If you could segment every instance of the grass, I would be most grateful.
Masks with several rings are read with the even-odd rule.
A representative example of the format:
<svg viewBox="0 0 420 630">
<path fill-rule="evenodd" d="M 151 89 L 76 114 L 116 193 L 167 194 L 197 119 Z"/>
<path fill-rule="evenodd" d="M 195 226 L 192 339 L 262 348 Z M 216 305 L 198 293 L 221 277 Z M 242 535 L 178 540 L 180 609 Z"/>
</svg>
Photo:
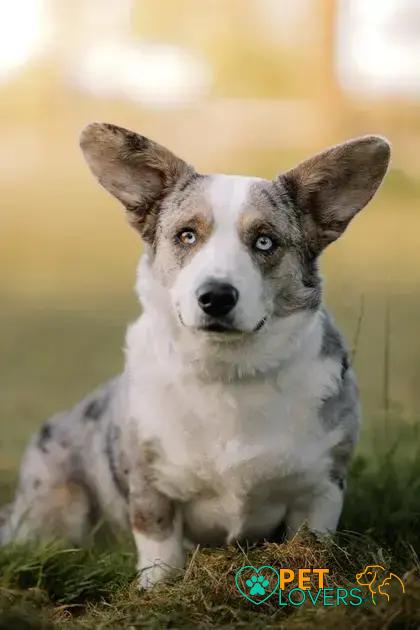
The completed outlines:
<svg viewBox="0 0 420 630">
<path fill-rule="evenodd" d="M 420 451 L 414 451 L 408 459 L 404 445 L 402 451 L 396 446 L 367 460 L 360 457 L 355 460 L 350 474 L 349 489 L 339 533 L 332 539 L 319 539 L 304 530 L 289 543 L 267 543 L 252 547 L 231 546 L 226 549 L 196 549 L 190 556 L 185 572 L 147 593 L 139 593 L 136 588 L 135 571 L 135 554 L 130 541 L 107 544 L 100 540 L 87 549 L 70 549 L 56 543 L 26 546 L 10 545 L 0 550 L 0 629 L 73 628 L 283 628 L 337 627 L 342 628 L 414 628 L 420 625 L 420 564 L 417 554 L 420 548 Z M 234 580 L 236 570 L 246 564 L 296 568 L 311 567 L 327 567 L 330 571 L 326 586 L 356 587 L 355 576 L 365 564 L 383 563 L 404 579 L 406 594 L 394 593 L 389 603 L 383 600 L 376 607 L 366 603 L 356 607 L 311 605 L 279 607 L 275 596 L 259 607 L 239 596 Z"/>
</svg>

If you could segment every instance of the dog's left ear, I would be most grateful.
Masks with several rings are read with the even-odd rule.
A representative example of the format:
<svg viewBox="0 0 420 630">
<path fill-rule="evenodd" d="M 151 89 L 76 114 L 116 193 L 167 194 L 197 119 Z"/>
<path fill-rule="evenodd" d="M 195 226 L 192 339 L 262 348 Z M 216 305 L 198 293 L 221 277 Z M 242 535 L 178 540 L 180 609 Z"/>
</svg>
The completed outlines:
<svg viewBox="0 0 420 630">
<path fill-rule="evenodd" d="M 390 155 L 390 146 L 385 139 L 377 136 L 366 136 L 340 144 L 310 158 L 291 170 L 279 176 L 277 182 L 284 186 L 290 199 L 301 216 L 303 228 L 312 254 L 317 255 L 330 243 L 335 240 L 342 234 L 353 217 L 366 205 L 376 192 L 386 172 Z"/>
<path fill-rule="evenodd" d="M 101 184 L 125 206 L 129 222 L 140 232 L 144 240 L 152 243 L 159 204 L 165 196 L 177 183 L 193 174 L 195 170 L 164 147 L 145 137 L 121 127 L 104 123 L 94 123 L 87 126 L 81 133 L 80 144 L 88 165 Z"/>
</svg>

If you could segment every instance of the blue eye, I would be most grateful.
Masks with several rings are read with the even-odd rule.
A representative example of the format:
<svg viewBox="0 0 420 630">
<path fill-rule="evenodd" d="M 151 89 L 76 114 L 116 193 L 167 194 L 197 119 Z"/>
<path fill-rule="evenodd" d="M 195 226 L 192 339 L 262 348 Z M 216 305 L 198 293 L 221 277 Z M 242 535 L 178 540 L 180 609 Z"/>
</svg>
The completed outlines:
<svg viewBox="0 0 420 630">
<path fill-rule="evenodd" d="M 181 232 L 180 232 L 178 236 L 178 238 L 182 244 L 187 245 L 185 246 L 190 246 L 195 244 L 197 239 L 195 234 L 194 231 L 190 230 L 185 230 Z"/>
<path fill-rule="evenodd" d="M 262 251 L 268 251 L 272 249 L 273 247 L 273 242 L 271 238 L 267 236 L 264 235 L 260 235 L 256 240 L 254 245 L 255 249 Z"/>
</svg>

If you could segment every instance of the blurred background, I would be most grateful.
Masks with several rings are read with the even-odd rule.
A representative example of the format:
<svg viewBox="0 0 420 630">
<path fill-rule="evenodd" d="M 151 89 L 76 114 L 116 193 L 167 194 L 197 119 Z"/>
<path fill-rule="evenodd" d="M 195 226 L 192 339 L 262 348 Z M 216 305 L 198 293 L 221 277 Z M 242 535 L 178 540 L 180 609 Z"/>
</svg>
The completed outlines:
<svg viewBox="0 0 420 630">
<path fill-rule="evenodd" d="M 133 294 L 135 267 L 141 247 L 137 234 L 126 225 L 121 208 L 92 180 L 78 147 L 79 130 L 89 121 L 106 121 L 132 128 L 166 145 L 202 172 L 240 173 L 271 177 L 317 150 L 359 134 L 378 133 L 387 136 L 393 144 L 392 168 L 377 197 L 321 259 L 326 282 L 326 299 L 351 347 L 364 401 L 365 425 L 361 449 L 420 420 L 420 2 L 413 0 L 175 0 L 0 0 L 0 480 L 11 480 L 29 434 L 51 413 L 72 404 L 92 387 L 122 368 L 125 325 L 140 311 Z"/>
</svg>

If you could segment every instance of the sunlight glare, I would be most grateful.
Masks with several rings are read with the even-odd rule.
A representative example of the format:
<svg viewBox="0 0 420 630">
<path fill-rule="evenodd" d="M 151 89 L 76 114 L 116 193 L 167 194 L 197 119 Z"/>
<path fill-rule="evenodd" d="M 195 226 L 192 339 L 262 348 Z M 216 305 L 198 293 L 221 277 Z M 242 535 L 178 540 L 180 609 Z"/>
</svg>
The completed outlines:
<svg viewBox="0 0 420 630">
<path fill-rule="evenodd" d="M 104 97 L 122 97 L 154 105 L 171 105 L 185 103 L 200 97 L 207 90 L 209 79 L 207 68 L 201 60 L 179 47 L 165 44 L 134 44 L 130 45 L 119 43 L 97 44 L 87 50 L 74 73 L 73 81 L 82 89 Z"/>
<path fill-rule="evenodd" d="M 31 58 L 42 50 L 48 31 L 48 21 L 43 0 L 11 0 L 1 2 L 0 7 L 0 80 L 8 79 L 10 75 L 17 71 Z"/>
</svg>

